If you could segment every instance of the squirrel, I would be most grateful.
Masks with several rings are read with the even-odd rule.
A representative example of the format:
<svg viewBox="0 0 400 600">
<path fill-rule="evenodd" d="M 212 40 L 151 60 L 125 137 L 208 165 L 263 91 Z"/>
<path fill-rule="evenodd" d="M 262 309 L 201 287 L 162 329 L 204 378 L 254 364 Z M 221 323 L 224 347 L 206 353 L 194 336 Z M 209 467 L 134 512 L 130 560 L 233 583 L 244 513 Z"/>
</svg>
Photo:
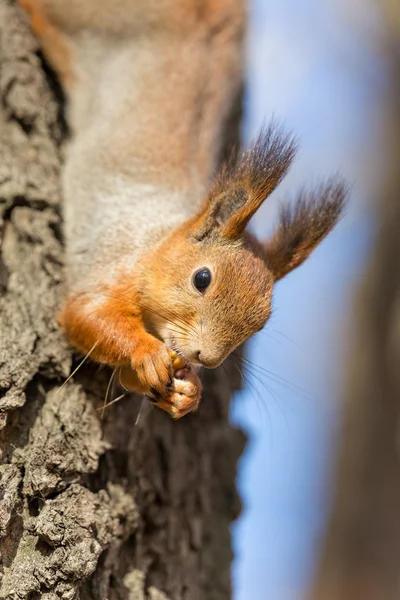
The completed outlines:
<svg viewBox="0 0 400 600">
<path fill-rule="evenodd" d="M 246 6 L 244 0 L 18 0 L 29 14 L 33 28 L 40 39 L 45 57 L 59 79 L 67 100 L 67 121 L 71 133 L 62 178 L 64 205 L 68 295 L 58 320 L 70 343 L 80 352 L 99 362 L 118 369 L 121 382 L 129 388 L 148 393 L 155 404 L 177 419 L 198 407 L 202 389 L 196 367 L 216 368 L 237 347 L 262 328 L 270 316 L 273 284 L 302 263 L 335 225 L 343 212 L 347 194 L 346 185 L 335 177 L 309 194 L 302 192 L 294 204 L 283 208 L 275 233 L 263 244 L 245 229 L 251 217 L 282 180 L 295 156 L 296 140 L 273 125 L 263 129 L 252 147 L 242 152 L 238 161 L 226 163 L 215 177 L 223 129 L 242 81 L 243 45 Z"/>
</svg>

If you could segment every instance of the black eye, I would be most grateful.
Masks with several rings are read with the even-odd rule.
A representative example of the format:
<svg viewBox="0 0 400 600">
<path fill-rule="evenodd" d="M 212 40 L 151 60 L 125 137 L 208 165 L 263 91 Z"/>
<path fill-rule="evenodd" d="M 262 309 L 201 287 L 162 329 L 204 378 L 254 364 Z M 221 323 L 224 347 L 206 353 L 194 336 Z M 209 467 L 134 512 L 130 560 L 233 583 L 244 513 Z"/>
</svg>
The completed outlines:
<svg viewBox="0 0 400 600">
<path fill-rule="evenodd" d="M 193 283 L 196 289 L 201 292 L 204 292 L 211 282 L 212 276 L 210 270 L 206 268 L 203 268 L 195 273 L 193 279 Z"/>
</svg>

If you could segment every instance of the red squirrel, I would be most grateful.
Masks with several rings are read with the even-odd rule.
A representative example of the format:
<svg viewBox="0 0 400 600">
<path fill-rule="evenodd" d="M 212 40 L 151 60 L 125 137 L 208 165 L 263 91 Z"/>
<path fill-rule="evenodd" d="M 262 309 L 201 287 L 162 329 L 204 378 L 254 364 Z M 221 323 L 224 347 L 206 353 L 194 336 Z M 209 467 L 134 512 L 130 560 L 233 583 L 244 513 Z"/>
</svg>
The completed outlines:
<svg viewBox="0 0 400 600">
<path fill-rule="evenodd" d="M 244 151 L 236 164 L 226 164 L 215 177 L 223 129 L 242 80 L 243 37 L 246 5 L 245 0 L 22 0 L 20 4 L 29 12 L 34 31 L 40 38 L 45 56 L 57 74 L 67 97 L 67 119 L 71 134 L 63 174 L 63 183 L 68 295 L 59 320 L 71 345 L 96 361 L 119 369 L 126 385 L 151 393 L 156 404 L 176 419 L 197 408 L 202 390 L 195 365 L 216 368 L 232 351 L 264 326 L 270 315 L 273 284 L 300 265 L 334 227 L 346 202 L 346 185 L 333 179 L 310 194 L 303 193 L 291 207 L 284 208 L 274 234 L 263 244 L 245 230 L 249 220 L 284 177 L 295 155 L 295 141 L 275 127 L 264 128 L 252 148 Z"/>
</svg>

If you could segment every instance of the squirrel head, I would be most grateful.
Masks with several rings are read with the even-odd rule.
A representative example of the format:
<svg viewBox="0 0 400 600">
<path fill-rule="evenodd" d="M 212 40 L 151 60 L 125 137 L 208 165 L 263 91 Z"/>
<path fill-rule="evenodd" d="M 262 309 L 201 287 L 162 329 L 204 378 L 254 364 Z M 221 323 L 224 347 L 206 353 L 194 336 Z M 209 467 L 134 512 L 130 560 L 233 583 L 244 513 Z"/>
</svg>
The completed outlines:
<svg viewBox="0 0 400 600">
<path fill-rule="evenodd" d="M 188 361 L 212 368 L 217 366 L 238 346 L 263 327 L 270 316 L 273 286 L 275 282 L 300 265 L 333 228 L 342 214 L 347 195 L 346 184 L 337 180 L 331 180 L 310 193 L 302 192 L 294 203 L 282 209 L 278 226 L 268 241 L 261 243 L 244 229 L 252 216 L 285 176 L 294 157 L 296 149 L 295 141 L 273 125 L 261 132 L 254 145 L 243 153 L 235 166 L 232 161 L 223 167 L 213 184 L 206 200 L 199 213 L 165 238 L 153 252 L 148 253 L 143 276 L 143 307 L 145 319 L 150 330 Z"/>
</svg>

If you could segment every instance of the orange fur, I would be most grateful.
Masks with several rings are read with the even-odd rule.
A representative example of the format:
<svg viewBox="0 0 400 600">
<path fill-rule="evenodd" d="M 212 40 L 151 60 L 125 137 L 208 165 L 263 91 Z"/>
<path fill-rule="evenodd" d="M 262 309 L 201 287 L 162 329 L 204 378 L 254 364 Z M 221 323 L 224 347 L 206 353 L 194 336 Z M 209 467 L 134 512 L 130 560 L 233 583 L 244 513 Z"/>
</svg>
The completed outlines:
<svg viewBox="0 0 400 600">
<path fill-rule="evenodd" d="M 69 275 L 73 288 L 60 315 L 60 324 L 72 345 L 95 360 L 117 368 L 128 387 L 151 392 L 156 404 L 176 419 L 198 407 L 202 388 L 193 363 L 214 369 L 237 347 L 264 326 L 271 314 L 273 283 L 301 264 L 336 224 L 345 203 L 346 189 L 342 183 L 329 183 L 311 194 L 301 195 L 292 210 L 284 209 L 275 234 L 263 245 L 245 231 L 249 220 L 284 177 L 295 155 L 295 141 L 273 126 L 263 130 L 253 146 L 241 154 L 238 162 L 225 165 L 206 193 L 220 150 L 220 138 L 241 80 L 241 52 L 245 0 L 68 0 L 20 0 L 20 5 L 30 12 L 33 28 L 42 40 L 44 52 L 69 92 L 69 122 L 72 129 L 64 180 L 65 202 L 70 204 L 66 217 Z M 194 274 L 207 268 L 210 276 L 208 289 L 196 289 Z M 185 368 L 176 370 L 171 359 L 172 349 L 185 361 Z"/>
<path fill-rule="evenodd" d="M 70 50 L 67 37 L 55 26 L 51 23 L 46 14 L 43 0 L 18 0 L 21 7 L 29 13 L 31 20 L 31 24 L 32 28 L 41 41 L 43 49 L 51 65 L 58 75 L 62 84 L 67 87 L 72 84 L 75 78 L 73 71 Z"/>
<path fill-rule="evenodd" d="M 202 389 L 200 380 L 192 368 L 183 368 L 184 376 L 174 380 L 172 387 L 173 374 L 177 370 L 181 370 L 184 362 L 175 353 L 167 350 L 164 344 L 145 330 L 143 316 L 146 311 L 135 300 L 135 296 L 132 292 L 132 286 L 125 283 L 107 289 L 103 289 L 98 293 L 105 300 L 94 309 L 90 295 L 77 295 L 69 297 L 59 317 L 59 323 L 71 343 L 84 355 L 90 352 L 91 358 L 101 363 L 119 367 L 119 379 L 124 386 L 137 392 L 156 394 L 155 404 L 174 418 L 179 418 L 198 408 Z"/>
<path fill-rule="evenodd" d="M 62 313 L 61 324 L 71 343 L 85 354 L 95 345 L 92 355 L 95 360 L 114 366 L 128 366 L 136 371 L 141 384 L 156 393 L 158 406 L 176 418 L 198 407 L 200 383 L 192 378 L 191 387 L 175 379 L 171 389 L 172 365 L 166 346 L 175 347 L 191 362 L 198 362 L 208 367 L 215 367 L 235 348 L 263 326 L 270 316 L 273 283 L 301 264 L 332 228 L 340 216 L 346 197 L 344 184 L 331 182 L 311 195 L 302 195 L 292 210 L 287 209 L 283 212 L 279 228 L 265 246 L 244 231 L 245 225 L 287 169 L 293 152 L 292 145 L 270 136 L 277 135 L 269 131 L 268 142 L 263 138 L 261 159 L 256 147 L 247 153 L 236 169 L 225 170 L 214 186 L 203 208 L 195 215 L 162 239 L 156 246 L 143 253 L 135 272 L 122 272 L 114 286 L 99 286 L 95 292 L 70 296 Z M 193 273 L 202 266 L 212 270 L 212 283 L 204 296 L 194 289 L 192 281 Z M 260 160 L 266 160 L 263 178 Z M 279 152 L 271 153 L 270 145 Z M 179 389 L 186 390 L 184 397 Z"/>
<path fill-rule="evenodd" d="M 84 294 L 69 297 L 60 316 L 59 322 L 72 344 L 85 355 L 95 345 L 90 357 L 99 362 L 114 366 L 130 365 L 136 372 L 141 383 L 149 388 L 153 388 L 161 394 L 165 393 L 172 376 L 172 364 L 165 345 L 147 332 L 144 327 L 141 308 L 135 303 L 135 298 L 124 297 L 125 287 L 120 285 L 113 288 L 99 290 L 94 297 L 97 304 L 101 297 L 100 305 L 93 308 L 93 296 Z"/>
</svg>

